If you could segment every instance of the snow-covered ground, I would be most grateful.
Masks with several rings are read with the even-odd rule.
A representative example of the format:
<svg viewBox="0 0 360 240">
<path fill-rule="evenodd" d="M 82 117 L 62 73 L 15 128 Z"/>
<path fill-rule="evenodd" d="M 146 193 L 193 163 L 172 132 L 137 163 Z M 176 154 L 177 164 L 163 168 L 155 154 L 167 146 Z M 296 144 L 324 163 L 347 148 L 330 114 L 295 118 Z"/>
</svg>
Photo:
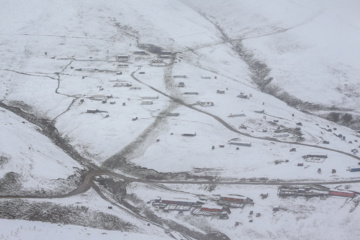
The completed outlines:
<svg viewBox="0 0 360 240">
<path fill-rule="evenodd" d="M 8 192 L 14 193 L 12 187 L 16 190 L 55 190 L 60 186 L 64 187 L 68 184 L 65 180 L 72 175 L 77 174 L 78 170 L 83 170 L 82 166 L 76 162 L 67 155 L 59 148 L 52 143 L 49 139 L 40 133 L 41 130 L 38 127 L 7 110 L 1 109 L 0 114 L 1 135 L 0 136 L 0 177 L 5 181 L 11 179 L 11 175 L 14 179 L 14 184 L 8 187 Z M 65 181 L 62 185 L 60 180 Z"/>
<path fill-rule="evenodd" d="M 257 58 L 264 62 L 271 70 L 269 77 L 274 77 L 272 84 L 294 96 L 304 101 L 342 108 L 358 109 L 360 105 L 360 97 L 355 89 L 359 88 L 360 80 L 359 76 L 360 52 L 359 42 L 360 38 L 359 9 L 359 2 L 355 0 L 344 2 L 339 0 L 323 1 L 293 1 L 283 0 L 278 2 L 266 1 L 257 1 L 253 2 L 237 0 L 230 0 L 225 3 L 221 1 L 211 1 L 206 3 L 199 1 L 185 1 L 219 25 L 231 39 L 243 40 L 243 44 Z M 320 92 L 322 97 L 317 97 Z"/>
</svg>

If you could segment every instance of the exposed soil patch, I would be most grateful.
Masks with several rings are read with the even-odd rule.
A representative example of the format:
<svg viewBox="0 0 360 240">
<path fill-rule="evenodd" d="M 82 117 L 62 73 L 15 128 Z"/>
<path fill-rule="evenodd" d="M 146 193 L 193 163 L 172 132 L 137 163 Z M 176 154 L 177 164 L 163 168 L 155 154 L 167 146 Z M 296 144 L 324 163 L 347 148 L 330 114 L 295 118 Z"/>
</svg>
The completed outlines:
<svg viewBox="0 0 360 240">
<path fill-rule="evenodd" d="M 11 200 L 0 201 L 0 217 L 7 219 L 20 219 L 34 221 L 40 221 L 54 223 L 78 225 L 81 226 L 110 230 L 129 231 L 137 231 L 136 227 L 114 215 L 92 210 L 85 206 L 65 206 L 59 205 L 49 202 L 41 202 L 41 203 L 18 199 L 11 199 Z"/>
</svg>

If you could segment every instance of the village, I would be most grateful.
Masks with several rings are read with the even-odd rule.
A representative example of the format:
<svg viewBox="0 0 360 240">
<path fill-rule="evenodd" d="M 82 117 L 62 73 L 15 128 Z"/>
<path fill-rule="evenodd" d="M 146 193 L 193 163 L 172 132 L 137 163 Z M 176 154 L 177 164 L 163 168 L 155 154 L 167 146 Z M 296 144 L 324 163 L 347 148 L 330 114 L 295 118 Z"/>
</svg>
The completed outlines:
<svg viewBox="0 0 360 240">
<path fill-rule="evenodd" d="M 228 214 L 231 214 L 230 208 L 244 208 L 248 204 L 254 204 L 253 200 L 244 196 L 239 195 L 235 194 L 228 194 L 230 195 L 216 196 L 212 196 L 211 199 L 187 198 L 160 198 L 148 201 L 148 203 L 152 203 L 153 207 L 163 210 L 164 212 L 175 211 L 181 212 L 190 211 L 192 215 L 209 216 L 217 217 L 221 219 L 229 219 Z"/>
<path fill-rule="evenodd" d="M 200 110 L 218 115 L 219 110 L 221 109 L 223 119 L 230 125 L 235 126 L 238 131 L 246 136 L 253 136 L 259 139 L 277 142 L 295 143 L 288 150 L 293 156 L 302 147 L 295 144 L 309 143 L 324 147 L 335 141 L 340 141 L 342 145 L 348 144 L 349 153 L 356 156 L 359 148 L 357 136 L 351 137 L 338 132 L 336 127 L 317 125 L 322 138 L 315 137 L 305 128 L 307 123 L 296 121 L 294 114 L 289 114 L 286 120 L 281 112 L 279 116 L 266 110 L 267 102 L 257 100 L 255 94 L 250 92 L 235 92 L 221 82 L 221 76 L 201 75 L 199 79 L 187 74 L 172 74 L 170 84 L 165 87 L 170 87 L 170 91 L 174 93 L 175 98 Z M 168 100 L 161 92 L 166 93 L 155 79 L 157 75 L 153 71 L 161 73 L 162 69 L 171 65 L 181 64 L 182 54 L 168 51 L 162 51 L 158 53 L 153 53 L 146 51 L 135 51 L 130 54 L 116 55 L 111 66 L 102 65 L 103 67 L 94 66 L 94 61 L 90 62 L 92 66 L 70 66 L 68 70 L 74 70 L 73 74 L 82 81 L 89 82 L 94 86 L 89 93 L 76 95 L 79 105 L 86 106 L 85 113 L 97 115 L 101 118 L 113 118 L 115 114 L 123 116 L 124 120 L 142 122 L 150 117 L 155 117 L 156 114 L 151 113 L 164 106 Z M 330 157 L 324 149 L 316 153 L 308 152 L 301 158 L 276 160 L 276 163 L 293 162 L 296 166 L 306 168 L 310 166 L 304 163 L 316 163 L 320 164 Z M 228 146 L 234 146 L 237 151 L 244 147 L 256 148 L 257 143 L 252 143 L 250 138 L 233 138 L 227 141 Z M 222 111 L 222 97 L 229 94 L 234 95 L 231 97 L 235 105 L 244 106 L 240 112 Z M 213 93 L 195 88 L 195 81 L 206 81 L 212 84 L 219 83 L 223 88 L 214 89 Z M 203 133 L 195 129 L 191 132 L 186 131 L 170 134 L 174 137 L 178 136 L 187 137 L 198 137 Z M 157 117 L 171 118 L 181 118 L 183 113 L 174 111 Z M 360 171 L 360 167 L 350 164 L 343 167 L 344 171 L 354 172 Z M 215 145 L 210 145 L 209 148 L 215 151 L 219 148 L 225 148 L 226 142 Z M 156 86 L 160 92 L 153 92 L 148 86 Z M 332 168 L 329 173 L 336 174 L 340 169 Z M 316 169 L 317 173 L 324 173 L 319 165 Z M 155 68 L 155 70 L 147 71 L 137 70 L 141 68 L 146 69 Z M 97 80 L 98 72 L 102 78 Z M 160 142 L 162 137 L 158 137 L 156 141 Z M 214 99 L 221 100 L 218 104 Z M 135 67 L 139 68 L 131 73 Z M 61 61 L 65 58 L 57 58 Z M 73 65 L 79 63 L 74 61 Z"/>
<path fill-rule="evenodd" d="M 207 196 L 203 195 L 196 197 L 160 197 L 148 201 L 147 203 L 152 205 L 153 208 L 163 211 L 164 213 L 168 213 L 172 211 L 176 211 L 180 214 L 188 212 L 195 216 L 213 217 L 225 220 L 228 219 L 232 209 L 241 208 L 248 206 L 249 216 L 261 217 L 261 212 L 254 213 L 251 206 L 256 204 L 252 199 L 238 194 L 226 194 L 224 195 L 213 195 Z M 279 187 L 278 188 L 277 196 L 281 198 L 292 197 L 303 197 L 308 198 L 319 197 L 325 201 L 328 197 L 340 197 L 352 199 L 360 195 L 359 192 L 343 189 L 326 187 L 321 185 L 308 185 L 298 186 L 294 185 L 288 186 L 284 185 Z M 265 202 L 269 195 L 268 193 L 261 193 L 260 198 Z M 282 210 L 281 207 L 275 206 L 271 210 L 275 212 Z M 249 222 L 253 222 L 253 218 L 249 218 Z"/>
</svg>

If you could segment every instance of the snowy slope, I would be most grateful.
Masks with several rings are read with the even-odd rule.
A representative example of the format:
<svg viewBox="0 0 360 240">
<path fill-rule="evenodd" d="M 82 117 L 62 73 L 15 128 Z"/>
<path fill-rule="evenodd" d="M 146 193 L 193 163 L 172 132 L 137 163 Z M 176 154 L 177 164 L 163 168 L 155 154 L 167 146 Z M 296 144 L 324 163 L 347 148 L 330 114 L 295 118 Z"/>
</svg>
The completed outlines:
<svg viewBox="0 0 360 240">
<path fill-rule="evenodd" d="M 22 119 L 18 116 L 6 110 L 1 109 L 0 112 L 0 123 L 1 127 L 0 144 L 0 153 L 1 159 L 0 172 L 0 176 L 4 181 L 2 184 L 4 189 L 7 189 L 8 193 L 12 193 L 14 188 L 17 190 L 38 190 L 42 189 L 49 190 L 56 190 L 57 187 L 68 187 L 68 184 L 65 180 L 72 175 L 76 175 L 82 167 L 70 157 L 64 153 L 61 149 L 57 147 L 46 137 L 40 133 L 38 127 Z M 15 178 L 15 184 L 11 182 L 6 181 L 13 174 Z M 54 180 L 63 180 L 63 183 Z"/>
<path fill-rule="evenodd" d="M 291 95 L 304 101 L 330 106 L 355 109 L 359 108 L 360 100 L 359 95 L 353 90 L 358 88 L 360 83 L 358 66 L 360 62 L 359 56 L 360 50 L 358 43 L 360 39 L 359 10 L 359 3 L 355 1 L 347 1 L 345 5 L 343 1 L 290 1 L 284 0 L 279 2 L 263 1 L 228 1 L 224 3 L 220 1 L 211 1 L 205 4 L 201 1 L 184 1 L 204 14 L 212 21 L 217 23 L 231 39 L 243 40 L 244 46 L 258 59 L 267 65 L 271 70 L 269 76 L 274 78 L 271 84 L 278 87 Z M 322 97 L 318 98 L 318 92 L 322 92 Z M 223 11 L 218 11 L 219 7 Z"/>
</svg>

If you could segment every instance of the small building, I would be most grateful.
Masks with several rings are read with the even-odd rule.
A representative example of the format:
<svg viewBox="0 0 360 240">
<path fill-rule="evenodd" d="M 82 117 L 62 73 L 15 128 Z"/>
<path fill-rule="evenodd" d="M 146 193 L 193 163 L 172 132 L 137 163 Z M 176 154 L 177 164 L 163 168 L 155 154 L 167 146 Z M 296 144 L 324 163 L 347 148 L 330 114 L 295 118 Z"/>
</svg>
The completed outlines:
<svg viewBox="0 0 360 240">
<path fill-rule="evenodd" d="M 167 51 L 164 51 L 160 52 L 160 55 L 167 55 L 168 56 L 174 54 L 171 52 Z"/>
<path fill-rule="evenodd" d="M 242 113 L 240 114 L 235 114 L 229 113 L 231 114 L 227 117 L 242 117 L 246 116 L 246 115 Z"/>
<path fill-rule="evenodd" d="M 132 87 L 132 84 L 128 83 L 117 83 L 112 87 Z"/>
<path fill-rule="evenodd" d="M 204 203 L 195 198 L 184 198 L 170 197 L 168 198 L 162 198 L 160 199 L 160 203 L 166 204 L 170 204 L 181 205 L 188 206 L 201 205 Z"/>
<path fill-rule="evenodd" d="M 145 72 L 139 72 L 139 74 L 145 74 Z"/>
<path fill-rule="evenodd" d="M 163 60 L 159 59 L 155 59 L 150 62 L 152 63 L 156 63 L 154 64 L 160 63 L 164 63 Z"/>
<path fill-rule="evenodd" d="M 249 198 L 241 195 L 233 194 L 229 194 L 225 195 L 221 195 L 219 199 L 219 201 L 223 202 L 236 203 L 244 203 L 242 204 L 248 203 L 252 203 L 253 201 Z"/>
<path fill-rule="evenodd" d="M 169 55 L 160 54 L 159 57 L 163 59 L 168 59 L 172 57 Z"/>
<path fill-rule="evenodd" d="M 134 51 L 133 54 L 136 55 L 148 55 L 148 53 L 144 51 Z"/>
<path fill-rule="evenodd" d="M 92 114 L 97 113 L 101 113 L 102 112 L 107 113 L 107 111 L 102 111 L 97 109 L 95 110 L 87 110 L 87 113 L 94 113 Z"/>
<path fill-rule="evenodd" d="M 334 189 L 330 189 L 329 194 L 330 195 L 336 196 L 349 197 L 351 198 L 355 197 L 355 192 L 343 190 Z"/>
<path fill-rule="evenodd" d="M 182 94 L 187 95 L 199 95 L 199 93 L 197 92 L 185 92 Z"/>
<path fill-rule="evenodd" d="M 176 117 L 180 115 L 180 113 L 167 113 L 166 117 L 167 116 L 172 117 Z"/>
<path fill-rule="evenodd" d="M 142 100 L 141 105 L 152 105 L 153 103 L 153 101 L 143 101 Z"/>
<path fill-rule="evenodd" d="M 324 140 L 323 143 L 324 144 L 329 144 L 329 141 Z"/>
<path fill-rule="evenodd" d="M 141 90 L 141 87 L 131 87 L 130 90 Z"/>
<path fill-rule="evenodd" d="M 276 138 L 280 138 L 287 137 L 290 135 L 287 133 L 282 133 L 278 134 L 275 134 L 274 137 Z"/>
<path fill-rule="evenodd" d="M 303 123 L 299 122 L 297 123 L 296 124 L 296 125 L 301 126 L 303 125 L 301 124 Z"/>
<path fill-rule="evenodd" d="M 199 105 L 203 107 L 207 107 L 214 106 L 214 103 L 212 102 L 198 102 Z"/>
<path fill-rule="evenodd" d="M 354 167 L 350 167 L 349 166 L 348 171 L 353 172 L 360 172 L 360 167 L 358 166 Z"/>
<path fill-rule="evenodd" d="M 217 94 L 225 94 L 225 91 L 223 90 L 217 90 Z"/>
<path fill-rule="evenodd" d="M 228 144 L 233 145 L 242 146 L 251 147 L 251 142 L 244 142 L 237 138 L 235 138 L 230 140 L 229 139 Z"/>
<path fill-rule="evenodd" d="M 144 99 L 157 99 L 160 97 L 158 96 L 145 96 L 140 98 Z"/>
<path fill-rule="evenodd" d="M 278 190 L 278 195 L 282 197 L 296 196 L 299 197 L 318 197 L 325 196 L 329 195 L 329 191 L 325 188 L 321 187 L 316 188 L 314 187 L 304 186 L 304 187 L 284 186 L 280 186 Z"/>
<path fill-rule="evenodd" d="M 323 158 L 323 159 L 327 158 L 327 154 L 323 154 L 313 153 L 312 154 L 308 154 L 303 157 L 306 158 Z"/>
<path fill-rule="evenodd" d="M 296 148 L 292 148 L 291 147 L 290 152 L 296 152 Z"/>
<path fill-rule="evenodd" d="M 245 93 L 241 93 L 236 97 L 244 99 L 248 99 L 248 95 L 244 94 Z"/>
<path fill-rule="evenodd" d="M 202 79 L 211 79 L 211 77 L 209 76 L 201 76 Z"/>
<path fill-rule="evenodd" d="M 95 68 L 86 67 L 84 68 L 79 68 L 74 70 L 79 71 L 86 71 L 93 72 L 99 70 Z"/>
<path fill-rule="evenodd" d="M 95 110 L 87 110 L 87 113 L 96 113 L 101 112 L 97 109 Z"/>
<path fill-rule="evenodd" d="M 173 78 L 187 78 L 187 76 L 185 75 L 174 75 Z"/>
<path fill-rule="evenodd" d="M 185 87 L 185 86 L 184 82 L 179 82 L 177 85 L 177 87 Z"/>
<path fill-rule="evenodd" d="M 253 112 L 261 114 L 265 113 L 265 111 L 263 110 L 256 110 Z"/>
<path fill-rule="evenodd" d="M 129 60 L 129 56 L 127 55 L 118 55 L 117 58 L 118 61 L 128 61 Z"/>
<path fill-rule="evenodd" d="M 217 205 L 213 204 L 204 204 L 203 206 L 202 204 L 201 211 L 208 212 L 215 212 L 220 213 L 224 211 L 224 207 L 222 206 Z"/>
<path fill-rule="evenodd" d="M 196 132 L 194 133 L 186 133 L 180 134 L 183 136 L 189 137 L 193 137 L 196 136 Z"/>
</svg>

